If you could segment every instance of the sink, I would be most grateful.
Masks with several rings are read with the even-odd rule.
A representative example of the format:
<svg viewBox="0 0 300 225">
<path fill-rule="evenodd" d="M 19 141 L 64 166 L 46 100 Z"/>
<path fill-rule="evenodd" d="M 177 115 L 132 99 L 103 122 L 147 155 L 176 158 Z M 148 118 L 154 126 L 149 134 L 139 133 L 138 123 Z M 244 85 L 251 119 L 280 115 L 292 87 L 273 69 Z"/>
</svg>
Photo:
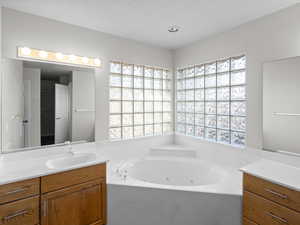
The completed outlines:
<svg viewBox="0 0 300 225">
<path fill-rule="evenodd" d="M 90 162 L 95 160 L 96 158 L 96 154 L 92 153 L 74 153 L 74 154 L 67 156 L 54 159 L 51 159 L 46 162 L 46 166 L 51 169 L 56 169 L 70 167 L 80 164 Z"/>
</svg>

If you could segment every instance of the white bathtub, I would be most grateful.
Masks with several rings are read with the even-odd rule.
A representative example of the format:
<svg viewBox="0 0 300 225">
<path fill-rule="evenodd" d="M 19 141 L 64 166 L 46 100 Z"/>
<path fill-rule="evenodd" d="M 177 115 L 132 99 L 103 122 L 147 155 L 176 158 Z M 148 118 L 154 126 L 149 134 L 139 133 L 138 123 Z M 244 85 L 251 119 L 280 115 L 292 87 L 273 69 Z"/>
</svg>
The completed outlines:
<svg viewBox="0 0 300 225">
<path fill-rule="evenodd" d="M 146 158 L 148 159 L 134 160 L 129 161 L 118 171 L 121 176 L 126 176 L 145 182 L 162 185 L 175 186 L 195 186 L 210 185 L 215 184 L 222 181 L 226 177 L 227 173 L 219 167 L 215 165 L 209 164 L 199 160 L 192 160 L 173 158 L 174 159 L 158 158 L 153 158 Z"/>
<path fill-rule="evenodd" d="M 242 177 L 240 172 L 236 169 L 215 164 L 207 161 L 201 160 L 191 153 L 188 157 L 178 151 L 171 149 L 174 154 L 169 156 L 159 154 L 155 156 L 152 154 L 139 158 L 133 158 L 125 160 L 120 160 L 110 163 L 110 167 L 108 179 L 109 209 L 109 225 L 216 225 L 241 225 L 241 209 Z"/>
</svg>

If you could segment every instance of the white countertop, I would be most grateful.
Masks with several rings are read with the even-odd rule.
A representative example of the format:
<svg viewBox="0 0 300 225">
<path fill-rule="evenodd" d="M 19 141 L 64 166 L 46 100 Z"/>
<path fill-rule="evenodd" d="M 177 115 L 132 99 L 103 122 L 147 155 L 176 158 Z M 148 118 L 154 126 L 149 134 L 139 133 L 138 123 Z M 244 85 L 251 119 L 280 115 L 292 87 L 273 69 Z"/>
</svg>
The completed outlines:
<svg viewBox="0 0 300 225">
<path fill-rule="evenodd" d="M 58 147 L 13 153 L 0 155 L 0 185 L 43 176 L 102 163 L 109 161 L 107 179 L 108 184 L 119 185 L 125 185 L 141 187 L 164 188 L 180 190 L 231 194 L 238 195 L 242 195 L 242 171 L 287 187 L 300 191 L 300 168 L 295 167 L 269 160 L 263 159 L 260 160 L 256 158 L 252 163 L 247 163 L 248 165 L 239 170 L 240 166 L 231 166 L 231 161 L 221 166 L 228 171 L 228 176 L 220 185 L 216 185 L 188 187 L 167 187 L 160 185 L 147 183 L 131 179 L 125 181 L 118 176 L 114 171 L 121 161 L 136 158 L 140 158 L 149 154 L 150 147 L 145 147 L 145 141 L 141 140 L 139 144 L 127 142 L 106 144 L 96 143 L 90 143 L 73 145 L 72 150 L 75 153 L 92 153 L 97 156 L 92 161 L 58 169 L 49 169 L 46 164 L 47 160 L 54 159 L 61 157 L 65 157 L 68 152 L 68 148 L 64 147 Z M 241 156 L 237 155 L 236 160 L 243 162 Z M 127 153 L 134 148 L 136 148 L 133 153 Z M 201 160 L 207 160 L 206 157 L 201 156 Z M 172 145 L 172 148 L 179 149 Z"/>
<path fill-rule="evenodd" d="M 242 172 L 237 169 L 222 168 L 227 171 L 228 171 L 225 179 L 220 183 L 210 185 L 190 186 L 176 186 L 155 184 L 146 182 L 129 177 L 125 180 L 116 173 L 115 170 L 121 162 L 126 161 L 135 157 L 132 155 L 121 155 L 126 147 L 118 145 L 118 148 L 108 148 L 104 145 L 93 143 L 88 143 L 86 144 L 82 144 L 74 145 L 72 150 L 75 154 L 80 153 L 92 153 L 96 155 L 96 158 L 92 161 L 85 163 L 77 164 L 76 166 L 66 167 L 58 169 L 49 169 L 46 164 L 48 160 L 55 159 L 62 157 L 66 157 L 69 153 L 67 147 L 56 147 L 47 149 L 43 149 L 13 153 L 0 155 L 0 185 L 11 183 L 28 179 L 44 176 L 74 169 L 93 165 L 101 163 L 108 162 L 107 175 L 107 183 L 111 185 L 128 186 L 176 190 L 197 192 L 216 193 L 220 193 L 241 196 L 242 194 Z M 150 148 L 144 148 L 147 150 L 142 154 L 149 154 Z M 135 156 L 139 158 L 143 156 Z"/>
<path fill-rule="evenodd" d="M 272 182 L 286 187 L 297 191 L 300 191 L 300 168 L 298 168 L 270 160 L 263 159 L 258 161 L 257 161 L 246 166 L 240 169 L 242 171 L 251 175 L 267 180 Z"/>
<path fill-rule="evenodd" d="M 95 148 L 90 145 L 82 145 L 84 148 L 78 151 L 75 147 L 73 151 L 76 155 L 76 153 L 80 153 L 87 152 L 93 153 L 97 156 L 93 160 L 88 162 L 82 163 L 67 167 L 51 169 L 47 167 L 46 162 L 50 159 L 54 159 L 68 156 L 68 152 L 67 148 L 63 147 L 56 147 L 51 149 L 45 150 L 46 149 L 41 150 L 23 151 L 25 152 L 12 153 L 0 155 L 0 185 L 11 183 L 28 179 L 39 177 L 66 171 L 70 170 L 94 165 L 107 162 L 107 158 L 102 155 L 101 152 L 97 152 Z"/>
</svg>

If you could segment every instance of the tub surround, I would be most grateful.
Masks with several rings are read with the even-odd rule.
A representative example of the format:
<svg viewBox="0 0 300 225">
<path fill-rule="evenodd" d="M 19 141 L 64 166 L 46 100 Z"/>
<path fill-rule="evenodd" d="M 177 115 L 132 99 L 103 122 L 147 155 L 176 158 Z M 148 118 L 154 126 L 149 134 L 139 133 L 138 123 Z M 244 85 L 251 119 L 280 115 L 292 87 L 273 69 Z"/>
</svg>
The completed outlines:
<svg viewBox="0 0 300 225">
<path fill-rule="evenodd" d="M 252 175 L 271 182 L 288 188 L 293 190 L 300 191 L 300 168 L 298 168 L 284 164 L 276 162 L 269 160 L 263 159 L 256 162 L 250 164 L 242 168 L 241 169 L 242 172 Z"/>
<path fill-rule="evenodd" d="M 166 190 L 180 191 L 216 194 L 232 195 L 239 197 L 242 195 L 242 173 L 236 169 L 225 167 L 221 167 L 207 163 L 206 164 L 198 158 L 194 159 L 186 158 L 154 156 L 148 157 L 148 156 L 141 159 L 136 159 L 116 161 L 111 161 L 108 177 L 108 183 L 113 185 L 146 188 L 152 188 Z M 220 173 L 218 177 L 211 178 L 215 182 L 190 185 L 192 184 L 184 184 L 183 178 L 188 178 L 185 176 L 177 179 L 181 181 L 178 185 L 161 182 L 155 182 L 155 180 L 161 181 L 164 179 L 176 180 L 176 173 L 177 174 L 181 172 L 177 170 L 183 169 L 184 165 L 202 165 L 197 169 L 200 173 L 204 171 L 205 165 L 207 165 L 208 170 L 216 170 Z M 149 161 L 157 162 L 164 161 L 168 164 L 174 164 L 178 163 L 178 168 L 174 171 L 170 171 L 170 168 L 161 168 L 162 172 L 160 174 L 158 168 L 154 169 L 155 175 L 150 175 L 154 181 L 151 183 L 151 178 L 141 176 L 143 175 L 136 176 L 136 167 L 138 167 Z M 190 179 L 194 179 L 192 175 L 196 173 L 191 172 Z M 124 176 L 123 171 L 126 171 Z"/>
</svg>

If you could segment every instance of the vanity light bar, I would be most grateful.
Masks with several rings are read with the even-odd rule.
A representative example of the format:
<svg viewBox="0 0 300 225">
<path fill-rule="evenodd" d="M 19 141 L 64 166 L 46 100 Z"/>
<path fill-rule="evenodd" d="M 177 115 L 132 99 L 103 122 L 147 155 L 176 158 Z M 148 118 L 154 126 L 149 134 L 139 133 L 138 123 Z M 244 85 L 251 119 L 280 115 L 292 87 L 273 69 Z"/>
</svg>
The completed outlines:
<svg viewBox="0 0 300 225">
<path fill-rule="evenodd" d="M 95 58 L 85 57 L 69 54 L 64 54 L 59 52 L 55 52 L 36 49 L 25 47 L 18 47 L 17 50 L 18 57 L 22 58 L 26 58 L 35 60 L 53 62 L 68 64 L 72 64 L 76 65 L 92 67 L 101 67 L 101 61 L 99 58 Z"/>
</svg>

